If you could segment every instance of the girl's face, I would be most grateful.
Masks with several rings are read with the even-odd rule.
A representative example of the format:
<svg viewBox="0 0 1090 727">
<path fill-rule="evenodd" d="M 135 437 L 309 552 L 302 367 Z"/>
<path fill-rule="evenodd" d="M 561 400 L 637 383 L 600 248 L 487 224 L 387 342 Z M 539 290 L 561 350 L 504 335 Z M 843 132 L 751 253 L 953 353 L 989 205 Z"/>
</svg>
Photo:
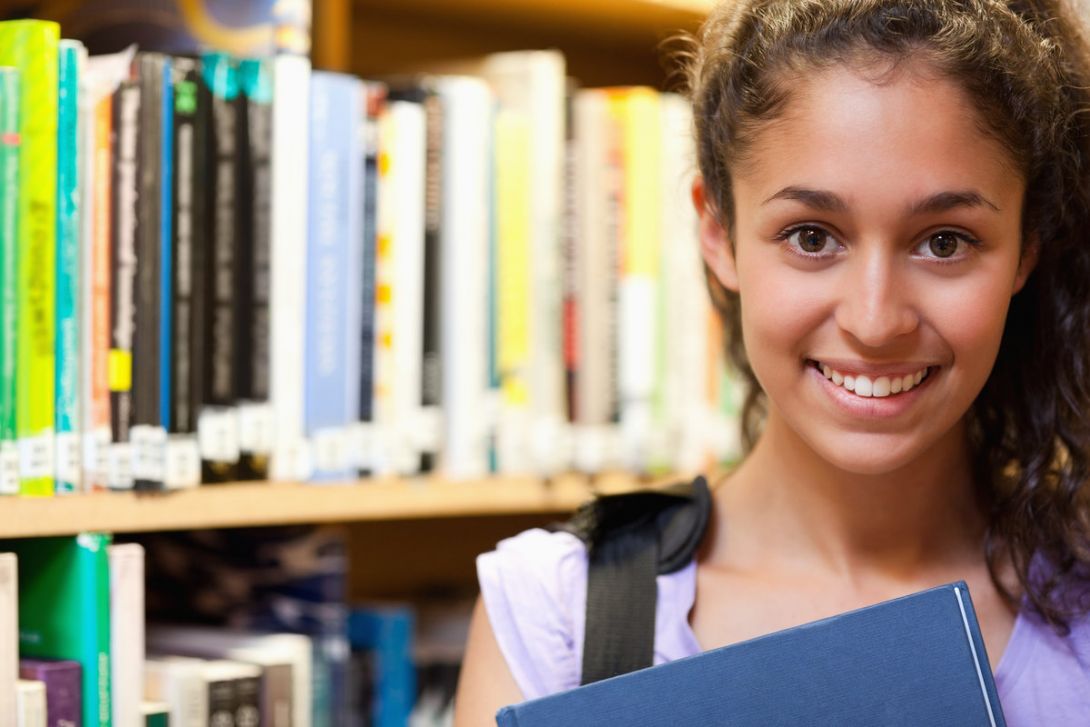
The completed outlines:
<svg viewBox="0 0 1090 727">
<path fill-rule="evenodd" d="M 746 161 L 733 171 L 736 218 L 733 253 L 724 233 L 705 213 L 701 229 L 705 258 L 725 286 L 740 293 L 744 342 L 751 364 L 770 401 L 770 427 L 776 417 L 826 462 L 858 474 L 880 474 L 912 464 L 946 437 L 961 437 L 960 423 L 988 377 L 996 357 L 1011 296 L 1021 288 L 1032 265 L 1033 247 L 1023 260 L 1020 236 L 1024 183 L 1004 149 L 982 130 L 968 98 L 957 85 L 904 68 L 880 84 L 855 71 L 842 66 L 810 75 L 795 85 L 785 114 L 759 131 Z"/>
</svg>

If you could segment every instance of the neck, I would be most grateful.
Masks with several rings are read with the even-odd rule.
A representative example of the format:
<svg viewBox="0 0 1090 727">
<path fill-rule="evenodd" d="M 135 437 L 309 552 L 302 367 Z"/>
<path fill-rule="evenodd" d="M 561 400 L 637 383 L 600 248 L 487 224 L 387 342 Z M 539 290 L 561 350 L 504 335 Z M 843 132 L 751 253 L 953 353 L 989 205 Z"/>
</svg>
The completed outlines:
<svg viewBox="0 0 1090 727">
<path fill-rule="evenodd" d="M 785 566 L 826 573 L 851 581 L 866 579 L 916 580 L 926 578 L 940 568 L 979 561 L 985 521 L 976 498 L 965 428 L 961 425 L 907 465 L 876 475 L 845 472 L 815 452 L 772 410 L 760 441 L 724 491 L 731 492 L 758 532 L 777 534 L 774 550 Z M 760 546 L 768 553 L 768 540 Z"/>
</svg>

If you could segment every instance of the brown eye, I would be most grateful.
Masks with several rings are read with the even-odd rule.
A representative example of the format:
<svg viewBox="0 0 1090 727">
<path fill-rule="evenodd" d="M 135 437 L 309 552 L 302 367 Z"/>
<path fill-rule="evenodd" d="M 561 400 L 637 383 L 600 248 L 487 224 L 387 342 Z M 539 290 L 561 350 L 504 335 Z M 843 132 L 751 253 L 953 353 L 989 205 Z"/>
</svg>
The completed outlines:
<svg viewBox="0 0 1090 727">
<path fill-rule="evenodd" d="M 811 253 L 819 253 L 825 248 L 828 237 L 827 233 L 819 228 L 806 227 L 798 229 L 799 246 L 804 252 Z"/>
<path fill-rule="evenodd" d="M 959 239 L 956 235 L 949 233 L 938 233 L 930 237 L 929 242 L 929 248 L 932 254 L 940 258 L 948 258 L 952 256 L 957 252 Z"/>
</svg>

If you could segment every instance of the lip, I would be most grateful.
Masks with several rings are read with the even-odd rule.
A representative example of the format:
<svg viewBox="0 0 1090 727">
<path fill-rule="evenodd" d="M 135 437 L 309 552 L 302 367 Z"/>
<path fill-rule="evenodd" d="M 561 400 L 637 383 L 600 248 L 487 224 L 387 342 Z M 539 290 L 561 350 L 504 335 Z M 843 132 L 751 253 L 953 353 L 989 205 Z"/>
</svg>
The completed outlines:
<svg viewBox="0 0 1090 727">
<path fill-rule="evenodd" d="M 912 407 L 920 396 L 924 394 L 941 372 L 941 367 L 935 367 L 923 381 L 908 391 L 885 397 L 860 397 L 827 379 L 815 366 L 809 364 L 804 367 L 840 411 L 854 418 L 873 419 L 891 419 L 902 415 Z M 895 373 L 901 370 L 904 364 L 898 364 L 896 369 L 887 367 L 888 371 Z M 873 369 L 863 369 L 860 373 L 868 376 Z M 882 372 L 874 375 L 888 375 Z"/>
<path fill-rule="evenodd" d="M 900 362 L 888 364 L 880 364 L 840 359 L 829 359 L 817 357 L 807 357 L 807 362 L 818 362 L 844 374 L 853 376 L 864 375 L 872 378 L 880 376 L 902 376 L 909 375 L 928 368 L 936 369 L 940 367 L 934 362 Z"/>
</svg>

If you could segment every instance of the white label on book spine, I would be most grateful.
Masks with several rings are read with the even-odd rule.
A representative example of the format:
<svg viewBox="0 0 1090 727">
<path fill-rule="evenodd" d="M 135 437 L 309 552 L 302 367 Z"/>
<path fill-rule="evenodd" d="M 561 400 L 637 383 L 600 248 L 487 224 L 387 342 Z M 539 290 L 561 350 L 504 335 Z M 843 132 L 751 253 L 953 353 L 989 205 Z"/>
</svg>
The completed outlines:
<svg viewBox="0 0 1090 727">
<path fill-rule="evenodd" d="M 164 476 L 167 436 L 165 430 L 161 427 L 145 425 L 136 425 L 131 428 L 130 435 L 132 458 L 132 473 L 134 480 L 141 480 L 155 482 L 163 482 Z"/>
<path fill-rule="evenodd" d="M 18 447 L 15 441 L 5 441 L 0 444 L 0 494 L 19 494 L 19 454 Z"/>
<path fill-rule="evenodd" d="M 33 479 L 53 477 L 53 469 L 54 439 L 52 429 L 35 436 L 19 438 L 18 443 L 20 463 L 20 475 L 22 479 Z"/>
<path fill-rule="evenodd" d="M 167 489 L 182 489 L 199 486 L 201 476 L 201 458 L 196 436 L 186 435 L 171 436 L 166 445 L 166 458 L 164 482 Z"/>
<path fill-rule="evenodd" d="M 129 442 L 123 443 L 111 443 L 107 448 L 107 486 L 112 489 L 127 490 L 133 488 L 132 463 L 132 448 Z"/>
<path fill-rule="evenodd" d="M 267 454 L 272 451 L 275 438 L 275 422 L 272 407 L 266 403 L 241 403 L 238 408 L 239 434 L 239 444 L 242 452 L 257 454 Z"/>
<path fill-rule="evenodd" d="M 326 472 L 346 469 L 348 465 L 348 440 L 346 430 L 342 428 L 327 428 L 318 430 L 311 436 L 311 443 L 315 469 L 319 472 Z"/>
<path fill-rule="evenodd" d="M 237 409 L 208 409 L 201 412 L 198 421 L 198 434 L 200 451 L 202 458 L 209 461 L 233 463 L 239 461 L 239 434 Z"/>
<path fill-rule="evenodd" d="M 79 435 L 73 432 L 57 433 L 55 442 L 56 446 L 55 459 L 56 470 L 55 475 L 58 484 L 65 483 L 70 487 L 75 486 L 81 480 L 81 452 Z"/>
<path fill-rule="evenodd" d="M 347 438 L 349 453 L 349 462 L 351 466 L 361 470 L 373 472 L 375 467 L 375 428 L 373 424 L 368 422 L 355 422 L 347 428 Z"/>
<path fill-rule="evenodd" d="M 411 429 L 413 439 L 412 443 L 415 449 L 424 452 L 434 452 L 438 451 L 442 437 L 442 427 L 443 421 L 441 409 L 436 406 L 426 406 L 418 408 L 414 413 L 414 420 Z"/>
<path fill-rule="evenodd" d="M 111 434 L 109 428 L 105 427 L 86 432 L 83 436 L 83 463 L 85 480 L 89 478 L 89 482 L 84 483 L 86 489 L 90 486 L 98 486 L 103 487 L 107 485 L 109 476 L 108 455 Z"/>
</svg>

